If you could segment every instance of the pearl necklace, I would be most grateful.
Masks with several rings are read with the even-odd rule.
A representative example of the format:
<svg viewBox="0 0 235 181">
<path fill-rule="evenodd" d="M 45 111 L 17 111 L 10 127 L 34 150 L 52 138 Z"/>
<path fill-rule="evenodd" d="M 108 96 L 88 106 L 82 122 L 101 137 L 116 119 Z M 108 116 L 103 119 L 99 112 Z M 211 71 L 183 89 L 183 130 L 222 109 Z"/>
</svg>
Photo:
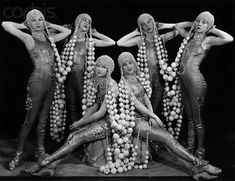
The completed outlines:
<svg viewBox="0 0 235 181">
<path fill-rule="evenodd" d="M 202 36 L 194 34 L 193 39 L 201 41 L 204 39 L 204 35 Z"/>
<path fill-rule="evenodd" d="M 40 41 L 46 41 L 47 39 L 44 33 L 45 32 L 39 31 L 41 32 L 33 31 L 32 32 L 32 36 L 36 39 Z"/>
</svg>

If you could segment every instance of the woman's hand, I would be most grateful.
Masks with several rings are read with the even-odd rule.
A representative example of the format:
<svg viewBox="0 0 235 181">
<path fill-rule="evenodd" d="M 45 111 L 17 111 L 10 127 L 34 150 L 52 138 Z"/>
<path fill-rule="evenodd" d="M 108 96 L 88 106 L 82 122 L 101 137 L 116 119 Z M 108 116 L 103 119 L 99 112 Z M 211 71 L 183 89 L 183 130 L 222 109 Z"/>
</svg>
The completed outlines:
<svg viewBox="0 0 235 181">
<path fill-rule="evenodd" d="M 92 35 L 96 35 L 98 32 L 94 27 L 92 30 Z"/>
<path fill-rule="evenodd" d="M 208 33 L 213 33 L 216 27 L 216 25 L 213 25 L 208 31 Z"/>
<path fill-rule="evenodd" d="M 151 118 L 149 120 L 149 125 L 154 128 L 158 128 L 159 126 L 155 119 Z"/>
<path fill-rule="evenodd" d="M 156 125 L 157 123 L 159 127 L 164 128 L 164 125 L 158 116 L 155 115 L 154 121 L 155 119 Z"/>
<path fill-rule="evenodd" d="M 81 123 L 80 125 L 81 121 L 79 120 L 73 123 L 73 124 L 69 126 L 69 129 L 72 131 L 79 128 L 80 126 L 81 128 Z"/>
</svg>

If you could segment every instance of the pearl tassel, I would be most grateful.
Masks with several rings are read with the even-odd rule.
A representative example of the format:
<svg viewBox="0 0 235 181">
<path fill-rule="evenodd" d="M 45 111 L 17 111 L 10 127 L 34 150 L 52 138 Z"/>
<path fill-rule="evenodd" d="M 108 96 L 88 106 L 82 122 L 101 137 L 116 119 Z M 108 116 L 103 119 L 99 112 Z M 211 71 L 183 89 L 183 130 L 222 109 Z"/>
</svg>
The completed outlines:
<svg viewBox="0 0 235 181">
<path fill-rule="evenodd" d="M 108 90 L 106 97 L 106 102 L 110 120 L 111 122 L 111 127 L 113 142 L 112 147 L 107 147 L 107 165 L 100 167 L 100 171 L 106 174 L 113 174 L 125 172 L 132 169 L 134 165 L 134 160 L 131 156 L 131 148 L 133 148 L 133 144 L 131 142 L 130 138 L 132 134 L 135 124 L 134 119 L 134 106 L 133 97 L 129 97 L 129 93 L 125 86 L 125 84 L 122 79 L 118 85 L 119 87 L 119 102 L 120 112 L 118 113 L 117 105 L 114 96 L 114 91 L 112 87 L 114 85 L 110 82 L 110 90 Z"/>
<path fill-rule="evenodd" d="M 186 44 L 190 37 L 186 37 L 180 47 L 174 62 L 173 62 L 170 67 L 169 65 L 168 68 L 166 64 L 162 64 L 166 66 L 161 70 L 164 74 L 163 76 L 165 81 L 165 85 L 163 103 L 163 114 L 166 118 L 167 123 L 168 127 L 168 131 L 175 136 L 177 140 L 180 134 L 181 126 L 181 125 L 183 117 L 183 106 L 181 102 L 182 100 L 181 96 L 181 92 L 179 82 L 179 73 L 178 68 L 180 64 L 181 57 Z M 170 87 L 170 83 L 173 79 L 174 80 L 172 85 Z M 171 75 L 173 75 L 172 77 L 171 79 Z M 176 123 L 173 122 L 176 121 Z"/>
</svg>

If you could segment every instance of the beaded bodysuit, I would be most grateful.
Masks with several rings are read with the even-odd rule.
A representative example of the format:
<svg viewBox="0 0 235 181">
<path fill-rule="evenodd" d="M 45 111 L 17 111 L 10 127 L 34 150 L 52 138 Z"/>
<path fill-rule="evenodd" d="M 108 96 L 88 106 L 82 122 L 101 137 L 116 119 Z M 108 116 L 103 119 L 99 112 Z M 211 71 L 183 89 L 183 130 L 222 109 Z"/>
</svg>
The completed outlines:
<svg viewBox="0 0 235 181">
<path fill-rule="evenodd" d="M 153 108 L 155 114 L 161 102 L 163 93 L 163 86 L 161 82 L 160 81 L 158 62 L 158 60 L 154 44 L 154 40 L 146 40 L 145 38 L 146 50 L 148 63 L 149 73 L 150 79 L 149 77 L 150 83 L 151 88 L 152 86 L 152 92 L 151 101 Z"/>
<path fill-rule="evenodd" d="M 81 118 L 82 108 L 81 110 L 82 105 L 83 91 L 83 80 L 85 68 L 85 63 L 87 52 L 87 40 L 83 40 L 85 41 L 77 41 L 76 44 L 74 52 L 74 58 L 73 63 L 72 70 L 69 76 L 68 75 L 68 80 L 66 88 L 67 90 L 67 94 L 69 109 L 71 114 L 71 118 L 72 122 L 73 122 Z"/>
<path fill-rule="evenodd" d="M 196 130 L 198 141 L 199 147 L 202 147 L 203 142 L 204 138 L 204 128 L 203 123 L 201 119 L 201 107 L 203 104 L 204 99 L 206 95 L 207 87 L 205 80 L 199 69 L 201 63 L 206 55 L 207 51 L 204 50 L 201 45 L 202 40 L 196 40 L 192 39 L 186 46 L 184 51 L 182 57 L 180 68 L 180 74 L 181 72 L 180 81 L 181 87 L 184 106 L 186 113 L 187 118 L 189 122 L 188 135 L 188 143 L 191 148 L 194 146 L 195 139 L 194 130 Z"/>
</svg>

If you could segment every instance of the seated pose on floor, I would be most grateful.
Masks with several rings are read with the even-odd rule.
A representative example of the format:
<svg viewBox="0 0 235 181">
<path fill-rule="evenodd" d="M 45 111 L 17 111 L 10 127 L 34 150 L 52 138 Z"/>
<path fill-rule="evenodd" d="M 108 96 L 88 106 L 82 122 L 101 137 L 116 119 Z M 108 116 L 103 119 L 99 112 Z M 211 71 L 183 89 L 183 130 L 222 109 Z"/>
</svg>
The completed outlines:
<svg viewBox="0 0 235 181">
<path fill-rule="evenodd" d="M 9 164 L 9 169 L 13 170 L 17 167 L 19 163 L 22 158 L 24 145 L 34 123 L 38 117 L 39 121 L 38 122 L 36 134 L 37 138 L 37 146 L 36 155 L 38 159 L 42 159 L 45 155 L 44 140 L 46 129 L 46 121 L 48 117 L 50 108 L 53 98 L 55 87 L 54 74 L 54 70 L 55 58 L 57 61 L 60 57 L 56 48 L 55 42 L 59 41 L 67 37 L 71 32 L 70 30 L 61 26 L 50 23 L 46 23 L 43 15 L 39 10 L 33 9 L 27 13 L 25 23 L 2 22 L 2 27 L 8 32 L 20 39 L 25 45 L 30 55 L 32 61 L 34 65 L 34 70 L 32 74 L 28 83 L 27 90 L 28 92 L 26 104 L 27 114 L 24 123 L 21 128 L 19 135 L 19 139 L 18 143 L 17 150 L 13 159 Z M 50 36 L 48 29 L 53 29 L 57 31 L 53 36 Z M 21 30 L 23 29 L 29 29 L 31 32 L 31 34 L 26 33 Z"/>
</svg>

